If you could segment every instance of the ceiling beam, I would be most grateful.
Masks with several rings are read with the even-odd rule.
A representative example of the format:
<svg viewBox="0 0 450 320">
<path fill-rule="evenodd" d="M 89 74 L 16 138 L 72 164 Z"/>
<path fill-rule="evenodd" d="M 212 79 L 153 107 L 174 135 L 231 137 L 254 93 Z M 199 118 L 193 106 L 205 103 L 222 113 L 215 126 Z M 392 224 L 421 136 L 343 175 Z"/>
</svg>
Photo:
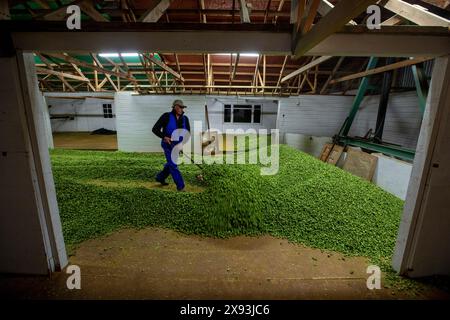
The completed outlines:
<svg viewBox="0 0 450 320">
<path fill-rule="evenodd" d="M 67 8 L 72 5 L 78 5 L 87 0 L 76 0 L 71 2 L 66 5 L 59 8 L 53 11 L 52 12 L 37 16 L 36 19 L 39 19 L 51 21 L 58 21 L 62 20 L 66 17 L 67 13 Z"/>
<path fill-rule="evenodd" d="M 296 42 L 294 52 L 294 56 L 297 58 L 303 55 L 329 36 L 340 29 L 353 18 L 360 14 L 361 12 L 365 11 L 368 6 L 377 2 L 377 0 L 347 0 L 338 2 L 336 6 L 316 24 L 312 30 L 299 38 Z"/>
<path fill-rule="evenodd" d="M 71 65 L 80 76 L 84 78 L 87 78 L 78 66 L 77 67 L 74 63 L 70 63 Z M 90 81 L 89 80 L 88 85 L 91 89 L 93 91 L 97 91 L 95 87 L 92 85 Z"/>
<path fill-rule="evenodd" d="M 333 78 L 334 76 L 337 72 L 343 61 L 345 57 L 340 57 L 338 61 L 333 69 L 331 73 L 324 84 L 320 92 L 320 94 L 325 94 L 327 88 L 329 84 Z"/>
<path fill-rule="evenodd" d="M 432 13 L 421 7 L 416 5 L 413 5 L 401 0 L 383 0 L 378 3 L 385 8 L 410 21 L 416 24 L 426 26 L 433 26 L 450 27 L 450 21 L 433 13 Z"/>
<path fill-rule="evenodd" d="M 71 79 L 85 82 L 89 82 L 89 79 L 74 75 L 49 69 L 38 67 L 36 67 L 36 72 L 39 73 L 49 74 L 57 76 Z"/>
<path fill-rule="evenodd" d="M 110 75 L 106 73 L 104 74 L 106 78 L 110 83 L 115 90 L 115 91 L 119 91 L 118 87 L 116 85 L 112 80 Z M 98 59 L 96 55 L 91 53 L 92 54 L 90 54 L 96 66 L 100 67 L 100 68 L 104 69 L 102 65 Z"/>
<path fill-rule="evenodd" d="M 46 64 L 48 69 L 53 70 L 55 70 L 54 69 L 50 61 L 39 53 L 37 53 L 37 55 L 40 59 L 40 60 Z M 70 91 L 75 91 L 75 89 L 65 80 L 63 76 L 57 76 L 64 84 L 64 85 L 68 87 Z"/>
<path fill-rule="evenodd" d="M 304 34 L 308 32 L 311 28 L 313 24 L 315 18 L 317 14 L 318 8 L 319 5 L 321 0 L 310 0 L 307 7 L 307 13 L 304 19 L 301 23 L 301 30 L 302 34 Z"/>
<path fill-rule="evenodd" d="M 191 53 L 256 52 L 269 55 L 291 55 L 291 32 L 248 31 L 244 32 L 231 29 L 243 26 L 239 24 L 223 26 L 226 30 L 218 30 L 188 31 L 189 26 L 185 26 L 186 30 L 160 30 L 162 24 L 130 24 L 135 28 L 120 32 L 121 26 L 125 27 L 124 23 L 94 23 L 98 28 L 84 26 L 81 32 L 69 32 L 62 26 L 40 22 L 26 22 L 14 23 L 10 21 L 0 21 L 0 30 L 10 30 L 14 48 L 25 51 L 86 53 L 91 52 L 126 52 L 132 48 L 138 52 L 164 52 Z M 450 44 L 448 40 L 449 32 L 448 28 L 438 27 L 404 26 L 386 26 L 378 30 L 368 30 L 366 26 L 345 26 L 338 32 L 331 35 L 314 47 L 305 55 L 314 56 L 330 55 L 337 56 L 370 56 L 387 57 L 440 56 L 450 53 Z M 264 27 L 271 27 L 267 23 Z M 129 22 L 126 26 L 130 27 Z"/>
<path fill-rule="evenodd" d="M 92 0 L 85 0 L 79 4 L 81 10 L 92 19 L 95 21 L 100 22 L 108 22 L 109 20 L 105 18 L 102 14 L 97 11 L 94 6 Z"/>
<path fill-rule="evenodd" d="M 178 73 L 171 68 L 166 64 L 160 60 L 156 59 L 152 54 L 150 55 L 144 55 L 144 57 L 153 63 L 171 74 L 176 78 L 183 82 L 184 82 L 184 78 Z"/>
<path fill-rule="evenodd" d="M 250 18 L 249 11 L 247 5 L 246 0 L 239 0 L 240 6 L 240 11 L 241 23 L 251 23 Z"/>
<path fill-rule="evenodd" d="M 171 3 L 174 0 L 160 0 L 157 4 L 157 5 L 150 9 L 140 17 L 138 21 L 140 22 L 155 23 L 159 20 L 169 7 Z"/>
<path fill-rule="evenodd" d="M 347 76 L 341 77 L 341 78 L 330 81 L 330 84 L 334 84 L 340 82 L 356 79 L 376 74 L 382 73 L 388 71 L 406 67 L 407 66 L 413 65 L 429 60 L 434 59 L 429 57 L 422 57 L 420 58 L 416 58 L 404 60 L 396 63 L 391 64 L 381 67 L 372 69 L 362 72 Z"/>
<path fill-rule="evenodd" d="M 332 58 L 332 56 L 323 56 L 314 60 L 306 65 L 291 73 L 281 79 L 281 82 L 284 82 L 294 77 L 303 73 L 319 64 Z"/>
<path fill-rule="evenodd" d="M 61 59 L 67 62 L 75 64 L 75 65 L 87 68 L 92 69 L 105 74 L 112 75 L 126 79 L 130 81 L 133 81 L 134 79 L 128 75 L 123 73 L 110 70 L 104 68 L 99 65 L 100 64 L 95 65 L 82 61 L 72 57 L 71 56 L 66 54 L 50 53 L 46 53 L 46 55 L 56 58 Z"/>
<path fill-rule="evenodd" d="M 319 13 L 322 17 L 329 13 L 334 7 L 334 5 L 330 2 L 326 0 L 321 0 L 319 5 L 318 10 Z M 357 25 L 356 21 L 350 20 L 349 24 L 353 25 Z"/>
</svg>

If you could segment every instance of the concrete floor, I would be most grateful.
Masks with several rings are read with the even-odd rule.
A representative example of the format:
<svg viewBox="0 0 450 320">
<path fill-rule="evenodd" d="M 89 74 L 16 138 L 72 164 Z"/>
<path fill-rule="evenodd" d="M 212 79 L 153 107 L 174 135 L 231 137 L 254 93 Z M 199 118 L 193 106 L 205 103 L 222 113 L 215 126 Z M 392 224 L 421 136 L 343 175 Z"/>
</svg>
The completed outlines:
<svg viewBox="0 0 450 320">
<path fill-rule="evenodd" d="M 54 132 L 53 135 L 54 147 L 57 148 L 75 149 L 88 150 L 117 150 L 117 135 L 92 135 L 88 132 Z"/>
<path fill-rule="evenodd" d="M 260 237 L 239 237 L 228 239 L 217 239 L 183 235 L 173 231 L 154 228 L 140 230 L 122 230 L 105 237 L 84 242 L 76 250 L 75 254 L 70 257 L 70 263 L 81 267 L 81 290 L 67 290 L 66 285 L 67 274 L 62 272 L 53 274 L 51 278 L 45 277 L 0 277 L 0 296 L 20 298 L 61 299 L 402 299 L 417 298 L 421 299 L 450 298 L 447 294 L 434 289 L 426 290 L 417 296 L 408 291 L 404 292 L 386 288 L 371 291 L 366 288 L 368 260 L 357 257 L 349 258 L 337 253 L 327 252 L 298 245 L 268 236 Z"/>
</svg>

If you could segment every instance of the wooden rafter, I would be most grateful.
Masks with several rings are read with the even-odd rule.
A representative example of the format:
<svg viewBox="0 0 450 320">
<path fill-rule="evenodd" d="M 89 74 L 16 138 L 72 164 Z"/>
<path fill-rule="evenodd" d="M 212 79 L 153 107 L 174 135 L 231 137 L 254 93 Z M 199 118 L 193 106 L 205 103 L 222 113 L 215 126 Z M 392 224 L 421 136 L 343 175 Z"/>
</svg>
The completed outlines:
<svg viewBox="0 0 450 320">
<path fill-rule="evenodd" d="M 239 0 L 240 6 L 240 11 L 241 23 L 251 23 L 250 17 L 248 9 L 246 0 Z"/>
<path fill-rule="evenodd" d="M 146 12 L 139 18 L 139 22 L 145 22 L 156 23 L 164 14 L 169 7 L 171 3 L 174 0 L 160 0 L 154 7 L 150 9 Z"/>
<path fill-rule="evenodd" d="M 85 82 L 89 82 L 89 79 L 78 76 L 71 74 L 66 73 L 57 71 L 50 69 L 43 68 L 39 67 L 36 67 L 37 74 L 38 73 L 40 73 L 49 74 L 62 77 L 71 79 Z"/>
<path fill-rule="evenodd" d="M 330 82 L 333 78 L 336 73 L 340 67 L 345 58 L 346 57 L 340 57 L 338 61 L 333 69 L 331 73 L 324 84 L 320 92 L 320 94 L 324 94 L 325 93 L 328 86 Z"/>
<path fill-rule="evenodd" d="M 318 11 L 319 13 L 322 17 L 329 13 L 334 7 L 334 5 L 328 1 L 326 0 L 321 0 L 320 5 L 319 3 Z M 349 24 L 353 25 L 357 25 L 357 23 L 355 21 L 351 20 L 350 19 Z"/>
<path fill-rule="evenodd" d="M 79 4 L 81 10 L 92 19 L 95 21 L 100 22 L 108 22 L 109 20 L 107 19 L 94 8 L 93 1 L 91 0 L 85 0 Z"/>
<path fill-rule="evenodd" d="M 178 73 L 175 71 L 162 61 L 155 58 L 153 54 L 149 54 L 148 56 L 146 55 L 144 55 L 144 59 L 145 58 L 161 68 L 167 72 L 171 74 L 176 78 L 181 81 L 184 82 L 184 78 Z"/>
<path fill-rule="evenodd" d="M 433 26 L 450 27 L 450 20 L 448 20 L 435 14 L 425 10 L 419 6 L 413 5 L 401 0 L 383 0 L 378 3 L 383 6 L 387 9 L 408 20 L 416 24 L 426 26 Z"/>
<path fill-rule="evenodd" d="M 362 72 L 347 76 L 341 77 L 341 78 L 330 81 L 330 84 L 334 84 L 340 82 L 356 79 L 384 72 L 401 68 L 408 66 L 417 64 L 429 60 L 434 59 L 429 57 L 421 57 L 419 58 L 409 59 L 398 62 L 381 67 L 372 69 Z"/>
<path fill-rule="evenodd" d="M 371 5 L 377 2 L 377 0 L 347 0 L 338 2 L 336 6 L 316 24 L 312 30 L 299 38 L 296 42 L 294 52 L 295 57 L 297 58 L 310 50 L 326 38 L 340 29 L 353 18 L 366 10 L 367 6 Z"/>
<path fill-rule="evenodd" d="M 306 65 L 291 73 L 281 79 L 281 82 L 284 82 L 296 76 L 305 72 L 319 64 L 332 58 L 332 56 L 323 56 L 314 60 Z"/>
<path fill-rule="evenodd" d="M 106 78 L 110 83 L 115 90 L 115 91 L 119 91 L 118 87 L 116 85 L 112 80 L 110 74 L 106 73 L 104 74 Z M 103 66 L 97 57 L 96 54 L 90 53 L 92 54 L 90 54 L 93 60 L 97 66 L 103 69 L 104 69 Z"/>
<path fill-rule="evenodd" d="M 38 56 L 41 60 L 43 62 L 46 64 L 48 69 L 53 70 L 55 70 L 54 69 L 50 61 L 42 55 L 39 53 L 37 53 Z M 75 89 L 65 80 L 63 76 L 57 75 L 58 79 L 60 79 L 63 83 L 64 85 L 68 87 L 70 91 L 75 91 Z"/>
<path fill-rule="evenodd" d="M 66 62 L 75 64 L 75 65 L 95 70 L 101 73 L 107 74 L 109 75 L 113 75 L 117 77 L 121 77 L 130 81 L 134 81 L 134 79 L 129 76 L 128 75 L 123 73 L 110 70 L 103 68 L 98 65 L 97 66 L 83 61 L 81 61 L 67 54 L 47 53 L 46 54 L 46 55 L 66 61 Z"/>
</svg>

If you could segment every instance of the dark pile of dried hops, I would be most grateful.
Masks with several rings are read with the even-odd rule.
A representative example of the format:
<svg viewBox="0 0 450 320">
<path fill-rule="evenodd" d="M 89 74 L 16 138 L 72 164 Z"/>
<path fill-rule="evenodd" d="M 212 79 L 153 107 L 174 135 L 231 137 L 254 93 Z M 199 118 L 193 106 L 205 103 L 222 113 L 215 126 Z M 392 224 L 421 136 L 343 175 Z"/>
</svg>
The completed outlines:
<svg viewBox="0 0 450 320">
<path fill-rule="evenodd" d="M 278 175 L 261 177 L 258 165 L 219 165 L 205 166 L 205 191 L 198 193 L 181 193 L 145 188 L 139 185 L 133 186 L 136 181 L 152 181 L 165 162 L 161 154 L 56 150 L 51 152 L 53 168 L 62 223 L 66 243 L 75 244 L 87 239 L 106 234 L 123 227 L 135 227 L 158 226 L 174 229 L 185 233 L 221 237 L 237 235 L 269 234 L 314 247 L 342 252 L 346 254 L 370 257 L 375 261 L 389 261 L 393 251 L 403 205 L 401 200 L 370 183 L 282 144 L 280 148 L 280 169 Z M 201 172 L 193 165 L 180 165 L 187 184 L 200 184 L 194 177 Z M 91 180 L 117 182 L 112 187 L 92 185 Z"/>
</svg>

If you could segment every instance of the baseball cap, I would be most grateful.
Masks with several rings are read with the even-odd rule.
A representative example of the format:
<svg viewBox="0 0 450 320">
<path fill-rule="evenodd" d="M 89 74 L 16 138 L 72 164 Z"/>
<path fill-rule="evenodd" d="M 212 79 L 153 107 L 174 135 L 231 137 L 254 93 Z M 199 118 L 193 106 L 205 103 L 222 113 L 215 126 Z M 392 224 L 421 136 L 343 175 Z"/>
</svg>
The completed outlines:
<svg viewBox="0 0 450 320">
<path fill-rule="evenodd" d="M 175 99 L 172 105 L 172 107 L 176 107 L 174 106 L 178 105 L 182 108 L 186 108 L 188 106 L 185 106 L 182 100 L 177 99 L 176 101 Z"/>
</svg>

